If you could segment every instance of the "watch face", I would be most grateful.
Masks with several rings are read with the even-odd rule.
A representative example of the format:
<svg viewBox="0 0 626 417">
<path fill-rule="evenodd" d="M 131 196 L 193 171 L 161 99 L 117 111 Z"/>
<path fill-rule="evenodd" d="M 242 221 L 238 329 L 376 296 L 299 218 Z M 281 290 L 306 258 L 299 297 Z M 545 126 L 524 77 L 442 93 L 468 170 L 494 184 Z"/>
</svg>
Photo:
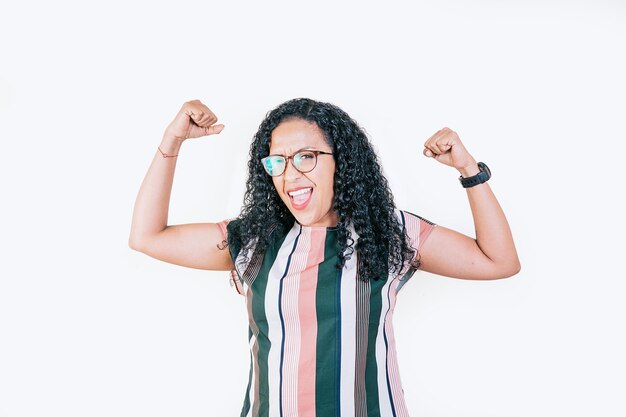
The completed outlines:
<svg viewBox="0 0 626 417">
<path fill-rule="evenodd" d="M 478 162 L 479 168 L 479 169 L 487 174 L 490 179 L 491 175 L 491 172 L 487 165 L 482 162 L 480 162 L 479 164 Z"/>
</svg>

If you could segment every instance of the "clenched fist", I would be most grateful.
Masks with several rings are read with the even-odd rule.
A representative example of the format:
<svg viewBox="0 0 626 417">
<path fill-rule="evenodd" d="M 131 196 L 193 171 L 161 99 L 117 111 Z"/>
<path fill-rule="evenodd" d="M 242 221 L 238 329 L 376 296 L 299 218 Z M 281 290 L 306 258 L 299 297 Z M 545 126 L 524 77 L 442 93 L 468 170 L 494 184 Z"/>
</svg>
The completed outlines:
<svg viewBox="0 0 626 417">
<path fill-rule="evenodd" d="M 446 127 L 438 131 L 425 142 L 423 153 L 425 156 L 434 158 L 437 161 L 460 170 L 470 166 L 476 165 L 476 161 L 465 148 L 456 132 Z"/>
<path fill-rule="evenodd" d="M 218 134 L 224 129 L 224 124 L 215 124 L 218 120 L 214 113 L 204 104 L 198 100 L 192 100 L 185 102 L 174 119 L 165 130 L 165 135 L 169 136 L 181 141 L 191 138 L 196 138 L 213 134 Z"/>
</svg>

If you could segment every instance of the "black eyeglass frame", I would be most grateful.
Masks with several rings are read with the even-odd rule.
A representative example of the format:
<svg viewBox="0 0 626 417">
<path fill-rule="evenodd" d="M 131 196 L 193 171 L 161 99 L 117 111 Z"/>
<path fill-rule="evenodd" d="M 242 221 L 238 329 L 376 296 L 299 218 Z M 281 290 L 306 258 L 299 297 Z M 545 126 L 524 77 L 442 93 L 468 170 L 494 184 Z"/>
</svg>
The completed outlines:
<svg viewBox="0 0 626 417">
<path fill-rule="evenodd" d="M 265 170 L 268 175 L 273 176 L 281 176 L 286 171 L 287 165 L 290 159 L 292 160 L 291 165 L 298 171 L 302 173 L 306 173 L 310 172 L 316 168 L 317 164 L 318 157 L 320 154 L 327 155 L 333 155 L 333 153 L 324 151 L 304 148 L 297 151 L 292 155 L 288 156 L 277 154 L 272 154 L 265 157 L 260 160 Z M 305 171 L 300 170 L 293 162 L 293 158 L 300 153 L 305 152 L 312 152 L 315 156 L 315 163 L 313 167 L 309 170 Z M 285 160 L 284 168 L 280 174 L 272 175 L 268 172 L 266 167 L 265 162 L 268 158 L 274 156 L 279 156 L 284 158 Z"/>
</svg>

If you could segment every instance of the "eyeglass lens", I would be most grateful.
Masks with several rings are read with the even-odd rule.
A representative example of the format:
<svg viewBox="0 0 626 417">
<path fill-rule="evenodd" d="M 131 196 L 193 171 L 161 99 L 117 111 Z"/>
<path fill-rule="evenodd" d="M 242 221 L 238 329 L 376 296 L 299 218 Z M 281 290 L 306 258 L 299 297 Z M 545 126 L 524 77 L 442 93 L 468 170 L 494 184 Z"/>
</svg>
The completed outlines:
<svg viewBox="0 0 626 417">
<path fill-rule="evenodd" d="M 295 168 L 299 171 L 303 173 L 309 172 L 315 168 L 316 164 L 316 156 L 314 152 L 308 151 L 301 151 L 290 157 Z M 290 159 L 282 156 L 272 155 L 264 159 L 264 166 L 266 170 L 270 175 L 275 176 L 281 175 L 284 171 L 286 167 L 286 159 Z"/>
</svg>

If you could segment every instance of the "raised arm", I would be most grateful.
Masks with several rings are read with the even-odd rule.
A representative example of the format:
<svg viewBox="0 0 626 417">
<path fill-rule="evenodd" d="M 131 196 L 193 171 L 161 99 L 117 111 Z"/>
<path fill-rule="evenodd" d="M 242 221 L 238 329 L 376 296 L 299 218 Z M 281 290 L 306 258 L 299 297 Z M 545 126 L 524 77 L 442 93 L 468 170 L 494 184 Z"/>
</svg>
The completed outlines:
<svg viewBox="0 0 626 417">
<path fill-rule="evenodd" d="M 193 268 L 209 270 L 231 270 L 233 266 L 228 250 L 218 248 L 225 238 L 224 230 L 216 223 L 204 223 L 168 225 L 168 211 L 177 157 L 184 140 L 220 133 L 225 125 L 217 124 L 217 117 L 209 108 L 197 99 L 183 104 L 175 118 L 165 130 L 163 137 L 141 186 L 135 202 L 128 247 L 163 261 Z"/>
<path fill-rule="evenodd" d="M 466 189 L 473 217 L 476 234 L 476 239 L 442 226 L 436 227 L 420 251 L 421 269 L 430 272 L 444 276 L 463 279 L 479 280 L 506 278 L 519 273 L 521 266 L 515 247 L 511 231 L 504 213 L 489 185 L 486 182 Z M 457 169 L 464 178 L 477 174 L 479 170 L 476 160 L 469 154 L 456 133 L 448 128 L 442 128 L 424 143 L 424 155 Z"/>
</svg>

